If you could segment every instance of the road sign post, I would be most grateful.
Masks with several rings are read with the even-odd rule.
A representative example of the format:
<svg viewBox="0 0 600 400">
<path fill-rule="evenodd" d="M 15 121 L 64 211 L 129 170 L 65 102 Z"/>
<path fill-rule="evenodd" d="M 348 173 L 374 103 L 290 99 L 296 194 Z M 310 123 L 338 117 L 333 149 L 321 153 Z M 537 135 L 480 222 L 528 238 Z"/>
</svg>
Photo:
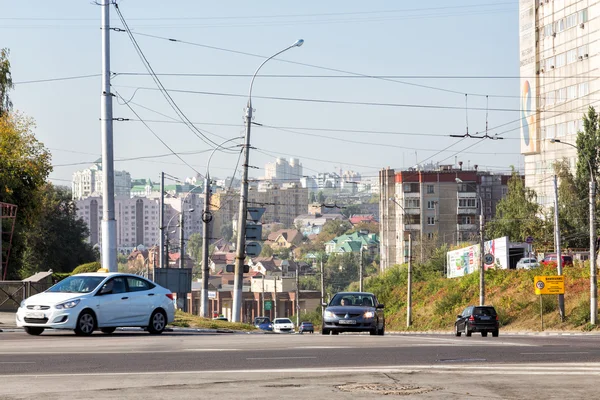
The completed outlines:
<svg viewBox="0 0 600 400">
<path fill-rule="evenodd" d="M 556 276 L 534 276 L 534 286 L 535 294 L 540 296 L 540 306 L 541 328 L 542 332 L 544 330 L 543 323 L 543 302 L 542 295 L 551 295 L 564 294 L 564 275 L 558 275 Z"/>
</svg>

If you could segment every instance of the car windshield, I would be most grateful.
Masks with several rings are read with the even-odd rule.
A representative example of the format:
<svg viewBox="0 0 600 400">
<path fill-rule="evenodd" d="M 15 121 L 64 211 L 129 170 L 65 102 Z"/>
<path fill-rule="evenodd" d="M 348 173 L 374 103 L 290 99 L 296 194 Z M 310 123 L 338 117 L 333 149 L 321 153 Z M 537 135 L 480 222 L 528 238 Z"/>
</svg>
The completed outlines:
<svg viewBox="0 0 600 400">
<path fill-rule="evenodd" d="M 270 319 L 266 317 L 262 317 L 262 318 L 257 317 L 256 319 L 255 317 L 255 324 L 259 324 L 270 323 Z"/>
<path fill-rule="evenodd" d="M 93 291 L 105 278 L 104 276 L 70 276 L 61 281 L 47 290 L 49 292 L 76 293 L 88 293 Z"/>
<path fill-rule="evenodd" d="M 291 320 L 287 319 L 276 319 L 275 322 L 277 324 L 288 324 L 292 323 Z"/>
<path fill-rule="evenodd" d="M 360 293 L 352 294 L 347 293 L 345 294 L 336 294 L 329 305 L 336 306 L 351 306 L 370 307 L 374 307 L 375 302 L 373 296 Z"/>
<path fill-rule="evenodd" d="M 496 314 L 495 309 L 488 307 L 475 307 L 473 313 L 473 315 L 482 316 L 480 315 L 491 316 L 495 316 Z"/>
</svg>

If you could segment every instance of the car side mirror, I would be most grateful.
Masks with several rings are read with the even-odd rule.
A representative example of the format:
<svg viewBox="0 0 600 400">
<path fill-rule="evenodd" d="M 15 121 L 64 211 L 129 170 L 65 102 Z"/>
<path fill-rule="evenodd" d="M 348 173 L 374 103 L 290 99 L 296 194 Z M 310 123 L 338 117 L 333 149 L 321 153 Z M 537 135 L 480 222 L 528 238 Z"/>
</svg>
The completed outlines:
<svg viewBox="0 0 600 400">
<path fill-rule="evenodd" d="M 323 301 L 322 306 L 326 306 L 324 307 L 328 306 L 328 303 L 324 302 Z"/>
<path fill-rule="evenodd" d="M 462 315 L 457 315 L 457 318 L 462 318 Z"/>
<path fill-rule="evenodd" d="M 376 308 L 378 309 L 382 309 L 384 308 L 384 304 L 377 304 Z"/>
<path fill-rule="evenodd" d="M 99 294 L 100 295 L 112 294 L 112 288 L 104 286 L 100 291 Z"/>
</svg>

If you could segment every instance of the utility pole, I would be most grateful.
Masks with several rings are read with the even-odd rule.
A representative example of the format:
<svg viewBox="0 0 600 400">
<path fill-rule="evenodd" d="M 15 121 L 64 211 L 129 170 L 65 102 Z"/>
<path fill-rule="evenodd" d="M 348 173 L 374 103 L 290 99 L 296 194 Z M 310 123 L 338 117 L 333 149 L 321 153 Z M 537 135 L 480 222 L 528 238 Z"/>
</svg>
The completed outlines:
<svg viewBox="0 0 600 400">
<path fill-rule="evenodd" d="M 483 197 L 479 196 L 480 208 L 480 260 L 480 304 L 481 306 L 485 305 L 485 280 L 484 282 L 485 274 L 484 246 L 484 220 L 483 203 L 482 198 Z"/>
<path fill-rule="evenodd" d="M 274 319 L 277 318 L 277 284 L 278 278 L 276 275 L 274 278 L 274 298 L 273 303 L 274 315 Z"/>
<path fill-rule="evenodd" d="M 160 189 L 160 194 L 159 217 L 159 231 L 160 235 L 159 242 L 159 268 L 164 268 L 165 250 L 165 238 L 164 233 L 165 229 L 164 212 L 164 172 L 161 172 Z"/>
<path fill-rule="evenodd" d="M 261 302 L 261 310 L 260 315 L 264 315 L 265 313 L 265 288 L 264 284 L 265 276 L 264 274 L 262 277 L 262 283 Z"/>
<path fill-rule="evenodd" d="M 407 294 L 407 327 L 410 327 L 412 323 L 412 235 L 410 231 L 408 233 L 408 259 Z"/>
<path fill-rule="evenodd" d="M 182 204 L 181 211 L 179 215 L 179 246 L 180 244 L 179 251 L 179 268 L 182 269 L 184 268 L 185 245 L 184 234 L 184 212 L 185 200 Z M 182 310 L 187 313 L 187 293 L 178 293 L 178 299 L 183 299 Z"/>
<path fill-rule="evenodd" d="M 210 184 L 210 178 L 207 170 L 205 178 L 205 193 L 202 217 L 203 225 L 203 233 L 202 274 L 201 305 L 200 316 L 208 319 L 208 291 L 209 269 L 209 247 L 210 227 L 209 225 L 212 220 L 212 216 L 210 212 L 210 193 L 211 189 Z"/>
<path fill-rule="evenodd" d="M 363 292 L 363 247 L 361 244 L 359 255 L 359 291 L 362 292 Z"/>
<path fill-rule="evenodd" d="M 320 264 L 321 284 L 321 302 L 322 316 L 323 314 L 325 309 L 324 302 L 325 284 L 324 283 L 324 270 L 322 256 L 321 254 Z"/>
<path fill-rule="evenodd" d="M 300 323 L 300 312 L 299 297 L 300 293 L 299 284 L 299 274 L 300 270 L 299 267 L 299 263 L 296 263 L 296 315 L 296 326 L 299 327 Z M 295 263 L 294 257 L 292 252 L 292 259 Z"/>
<path fill-rule="evenodd" d="M 558 190 L 557 177 L 555 174 L 553 178 L 554 194 L 554 218 L 555 240 L 555 247 L 557 258 L 557 271 L 558 275 L 562 275 L 562 262 L 561 245 L 561 241 L 559 223 L 559 213 Z M 561 321 L 564 321 L 565 310 L 564 301 L 564 295 L 559 293 L 558 298 L 558 304 Z M 591 204 L 590 207 L 594 207 Z"/>
<path fill-rule="evenodd" d="M 592 170 L 590 170 L 589 197 L 589 214 L 590 236 L 590 324 L 595 325 L 597 324 L 597 315 L 598 311 L 597 306 L 597 273 L 595 251 L 596 253 L 595 244 L 595 198 L 595 181 Z"/>
<path fill-rule="evenodd" d="M 102 12 L 101 22 L 102 26 L 102 78 L 101 111 L 102 157 L 103 199 L 102 240 L 102 255 L 103 267 L 107 268 L 109 272 L 118 272 L 117 257 L 116 228 L 114 197 L 114 172 L 112 95 L 110 87 L 110 25 L 109 21 L 110 17 L 110 0 L 102 0 L 101 12 Z"/>
</svg>

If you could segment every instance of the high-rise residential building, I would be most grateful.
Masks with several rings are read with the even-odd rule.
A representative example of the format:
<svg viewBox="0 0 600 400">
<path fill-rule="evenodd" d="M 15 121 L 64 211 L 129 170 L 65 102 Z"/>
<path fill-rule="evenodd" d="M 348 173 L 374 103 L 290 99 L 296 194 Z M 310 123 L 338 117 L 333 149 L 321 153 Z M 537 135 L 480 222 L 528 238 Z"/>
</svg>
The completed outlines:
<svg viewBox="0 0 600 400">
<path fill-rule="evenodd" d="M 382 271 L 393 265 L 406 263 L 408 255 L 408 234 L 412 237 L 413 248 L 423 249 L 427 243 L 439 244 L 443 243 L 454 244 L 465 241 L 479 241 L 479 221 L 482 210 L 485 222 L 493 217 L 497 203 L 507 194 L 509 175 L 478 171 L 476 167 L 472 170 L 464 170 L 450 166 L 442 166 L 432 170 L 418 170 L 414 169 L 398 171 L 388 168 L 381 170 L 379 174 L 380 185 L 380 264 Z M 418 258 L 421 254 L 413 254 L 413 259 Z"/>
<path fill-rule="evenodd" d="M 148 248 L 159 244 L 159 213 L 160 209 L 159 198 L 133 197 L 115 197 L 115 214 L 117 237 L 117 246 L 118 250 L 125 253 L 130 252 L 139 245 L 143 245 Z M 184 199 L 185 195 L 180 197 L 165 198 L 165 229 L 172 249 L 179 246 L 179 214 L 183 209 L 184 223 L 184 238 L 187 239 L 193 233 L 202 232 L 202 220 L 203 198 L 195 194 L 191 194 Z M 102 245 L 101 223 L 103 214 L 102 197 L 91 196 L 76 201 L 78 217 L 82 219 L 88 226 L 90 235 L 88 241 L 93 245 Z"/>
<path fill-rule="evenodd" d="M 289 183 L 281 185 L 274 185 L 270 187 L 262 187 L 259 189 L 249 191 L 248 196 L 248 207 L 265 207 L 266 210 L 262 220 L 266 223 L 275 222 L 280 222 L 286 227 L 293 227 L 293 221 L 298 215 L 306 214 L 308 207 L 308 189 L 303 187 L 298 183 Z"/>
<path fill-rule="evenodd" d="M 274 163 L 267 163 L 265 166 L 265 179 L 273 182 L 274 183 L 280 184 L 288 182 L 299 182 L 303 175 L 302 172 L 303 172 L 302 165 L 297 158 L 291 158 L 288 160 L 278 157 Z"/>
<path fill-rule="evenodd" d="M 72 197 L 75 201 L 90 196 L 98 196 L 102 195 L 103 189 L 102 160 L 100 158 L 88 168 L 83 170 L 77 171 L 73 174 L 72 183 Z M 131 178 L 129 172 L 123 171 L 114 171 L 114 190 L 115 196 L 124 196 L 129 197 L 131 188 Z"/>
<path fill-rule="evenodd" d="M 539 204 L 550 206 L 553 200 L 553 188 L 550 177 L 554 174 L 553 164 L 566 158 L 573 170 L 576 164 L 576 149 L 564 144 L 552 143 L 551 138 L 575 145 L 578 131 L 583 130 L 582 117 L 593 100 L 598 84 L 594 76 L 599 59 L 597 50 L 600 45 L 596 39 L 600 36 L 597 31 L 600 12 L 600 0 L 520 0 L 519 9 L 521 128 L 521 152 L 524 156 L 525 166 L 525 184 L 537 192 Z"/>
</svg>

